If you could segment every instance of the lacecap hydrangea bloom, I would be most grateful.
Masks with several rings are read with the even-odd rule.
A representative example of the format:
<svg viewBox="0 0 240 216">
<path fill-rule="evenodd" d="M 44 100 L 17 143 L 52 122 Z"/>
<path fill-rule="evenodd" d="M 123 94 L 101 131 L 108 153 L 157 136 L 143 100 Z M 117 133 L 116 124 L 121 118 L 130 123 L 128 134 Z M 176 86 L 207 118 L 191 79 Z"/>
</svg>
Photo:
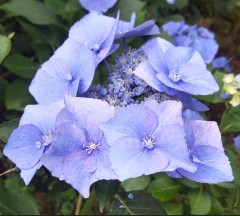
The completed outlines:
<svg viewBox="0 0 240 216">
<path fill-rule="evenodd" d="M 204 27 L 200 27 L 196 25 L 191 26 L 184 23 L 186 22 L 183 21 L 179 22 L 169 21 L 163 25 L 163 30 L 167 32 L 171 37 L 172 35 L 174 45 L 178 46 L 182 46 L 191 47 L 199 52 L 206 63 L 210 63 L 214 58 L 218 50 L 219 45 L 218 44 L 215 39 L 214 34 Z"/>
<path fill-rule="evenodd" d="M 194 48 L 181 46 L 177 47 L 160 37 L 149 40 L 140 48 L 128 47 L 126 42 L 128 38 L 137 36 L 159 34 L 159 30 L 152 19 L 134 28 L 135 13 L 133 13 L 130 22 L 120 21 L 120 12 L 115 18 L 105 16 L 100 13 L 92 12 L 85 16 L 71 27 L 68 37 L 47 62 L 41 66 L 31 84 L 30 91 L 40 105 L 33 105 L 27 106 L 20 122 L 20 126 L 13 132 L 3 152 L 10 159 L 21 169 L 21 174 L 27 185 L 39 167 L 44 166 L 56 177 L 69 183 L 85 198 L 89 197 L 92 184 L 97 181 L 115 179 L 122 181 L 126 179 L 162 172 L 174 177 L 180 177 L 184 176 L 197 182 L 215 183 L 233 180 L 231 167 L 223 149 L 219 130 L 216 123 L 204 121 L 196 111 L 205 111 L 207 106 L 192 97 L 196 95 L 206 95 L 215 93 L 219 88 L 211 73 L 207 69 L 202 57 Z M 92 82 L 96 69 L 101 62 L 105 63 L 109 72 L 109 76 L 103 84 L 93 85 Z M 110 69 L 107 59 L 120 45 L 114 41 L 123 41 L 123 52 L 115 59 L 115 63 Z"/>
</svg>

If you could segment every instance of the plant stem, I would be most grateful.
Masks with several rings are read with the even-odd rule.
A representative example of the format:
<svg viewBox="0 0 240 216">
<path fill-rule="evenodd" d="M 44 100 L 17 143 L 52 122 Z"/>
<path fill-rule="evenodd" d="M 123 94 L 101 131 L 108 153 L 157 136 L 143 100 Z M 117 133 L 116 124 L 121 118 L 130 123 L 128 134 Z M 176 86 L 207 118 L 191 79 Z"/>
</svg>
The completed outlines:
<svg viewBox="0 0 240 216">
<path fill-rule="evenodd" d="M 95 191 L 93 189 L 92 191 L 89 198 L 87 199 L 79 215 L 89 215 L 91 213 L 91 209 L 96 199 Z"/>
<path fill-rule="evenodd" d="M 79 194 L 77 201 L 77 203 L 75 211 L 75 215 L 79 215 L 81 207 L 82 200 L 82 196 Z"/>
<path fill-rule="evenodd" d="M 9 173 L 16 171 L 18 169 L 15 167 L 13 168 L 12 168 L 2 173 L 0 173 L 0 176 L 2 176 Z"/>
<path fill-rule="evenodd" d="M 239 197 L 240 194 L 238 193 L 240 192 L 238 187 L 237 189 L 237 193 L 235 202 L 233 207 L 235 212 L 237 208 L 238 207 Z"/>
</svg>

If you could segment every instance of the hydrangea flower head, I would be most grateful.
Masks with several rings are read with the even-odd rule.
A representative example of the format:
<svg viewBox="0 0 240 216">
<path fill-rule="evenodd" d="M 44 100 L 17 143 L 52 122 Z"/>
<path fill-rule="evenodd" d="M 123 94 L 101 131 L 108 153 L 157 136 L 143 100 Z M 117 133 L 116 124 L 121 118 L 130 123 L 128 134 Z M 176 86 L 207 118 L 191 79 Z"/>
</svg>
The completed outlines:
<svg viewBox="0 0 240 216">
<path fill-rule="evenodd" d="M 136 15 L 134 12 L 131 17 L 131 21 L 129 22 L 127 22 L 119 20 L 119 21 L 115 37 L 115 39 L 125 39 L 140 36 L 147 35 L 160 34 L 159 28 L 156 26 L 154 21 L 152 20 L 150 20 L 136 27 L 134 27 L 135 19 L 136 19 Z"/>
<path fill-rule="evenodd" d="M 211 94 L 219 90 L 218 85 L 212 75 L 207 69 L 205 64 L 199 53 L 195 51 L 189 47 L 176 47 L 167 41 L 160 38 L 156 38 L 149 41 L 140 48 L 148 55 L 148 60 L 141 62 L 134 72 L 138 76 L 148 83 L 152 87 L 161 92 L 165 92 L 173 96 L 178 91 L 184 92 L 193 95 L 206 95 Z"/>
<path fill-rule="evenodd" d="M 96 65 L 98 64 L 110 54 L 118 48 L 119 45 L 113 44 L 114 37 L 117 29 L 119 16 L 119 12 L 116 19 L 111 17 L 106 16 L 93 12 L 83 17 L 80 21 L 76 22 L 71 28 L 69 33 L 69 37 L 76 42 L 80 44 L 84 45 L 91 50 L 96 54 Z"/>
<path fill-rule="evenodd" d="M 109 9 L 114 6 L 114 4 L 118 1 L 116 0 L 79 0 L 82 6 L 83 7 L 90 12 L 93 11 L 99 12 L 103 12 L 104 13 L 108 11 L 108 9 Z"/>
<path fill-rule="evenodd" d="M 178 46 L 182 46 L 191 47 L 199 52 L 206 63 L 210 63 L 214 58 L 218 50 L 219 46 L 214 37 L 214 34 L 204 27 L 199 27 L 196 25 L 192 26 L 186 25 L 183 21 L 179 22 L 175 22 L 171 21 L 163 25 L 163 30 L 168 32 L 169 35 L 173 37 L 173 41 L 174 45 Z"/>
<path fill-rule="evenodd" d="M 110 145 L 110 153 L 109 155 L 113 170 L 115 171 L 121 181 L 127 179 L 163 171 L 172 171 L 178 167 L 183 167 L 188 170 L 194 172 L 196 169 L 194 165 L 190 161 L 186 147 L 184 130 L 182 125 L 181 108 L 181 103 L 174 101 L 165 101 L 159 104 L 155 101 L 150 101 L 150 100 L 139 105 L 129 105 L 126 107 L 117 109 L 113 118 L 106 123 L 102 124 L 101 128 L 102 128 L 106 137 L 107 141 Z"/>
<path fill-rule="evenodd" d="M 108 120 L 114 113 L 114 108 L 109 106 L 107 103 L 100 100 L 87 98 L 65 97 L 65 108 L 61 111 L 57 117 L 53 139 L 53 146 L 52 151 L 44 155 L 42 160 L 45 167 L 46 167 L 51 171 L 53 175 L 62 179 L 71 184 L 76 189 L 86 198 L 88 197 L 91 184 L 102 179 L 116 179 L 117 177 L 111 168 L 108 157 L 109 151 L 109 146 L 104 136 L 103 132 L 99 128 L 99 124 Z"/>
<path fill-rule="evenodd" d="M 52 142 L 52 133 L 57 115 L 63 107 L 64 105 L 62 101 L 61 101 L 48 105 L 29 105 L 26 107 L 18 128 L 14 130 L 7 143 L 3 151 L 4 155 L 5 155 L 16 164 L 17 167 L 21 169 L 21 175 L 27 185 L 30 182 L 37 169 L 42 166 L 41 159 L 42 155 L 50 149 Z"/>
<path fill-rule="evenodd" d="M 217 183 L 231 181 L 233 180 L 233 176 L 231 166 L 229 160 L 225 154 L 224 151 L 221 140 L 221 135 L 216 122 L 210 122 L 198 120 L 185 120 L 185 126 L 186 136 L 188 148 L 191 160 L 194 162 L 197 167 L 197 171 L 193 173 L 185 170 L 181 168 L 176 171 L 172 173 L 167 173 L 173 177 L 179 177 L 183 176 L 194 181 L 205 183 Z"/>
<path fill-rule="evenodd" d="M 76 95 L 78 91 L 84 92 L 88 89 L 92 82 L 96 66 L 95 65 L 95 54 L 85 46 L 77 43 L 70 39 L 67 39 L 62 46 L 59 47 L 51 58 L 41 66 L 33 80 L 29 88 L 30 92 L 34 97 L 38 103 L 43 104 L 48 104 L 63 99 L 65 95 L 77 96 Z"/>
</svg>

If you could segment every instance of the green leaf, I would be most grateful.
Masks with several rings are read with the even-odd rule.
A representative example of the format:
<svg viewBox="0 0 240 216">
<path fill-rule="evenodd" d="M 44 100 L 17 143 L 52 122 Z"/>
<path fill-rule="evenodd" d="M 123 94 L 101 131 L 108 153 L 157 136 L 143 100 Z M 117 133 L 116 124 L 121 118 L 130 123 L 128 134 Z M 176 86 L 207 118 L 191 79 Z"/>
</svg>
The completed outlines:
<svg viewBox="0 0 240 216">
<path fill-rule="evenodd" d="M 189 0 L 176 0 L 174 4 L 172 5 L 170 5 L 180 10 L 188 5 Z"/>
<path fill-rule="evenodd" d="M 21 16 L 25 18 L 32 23 L 39 25 L 41 25 L 58 24 L 58 20 L 57 18 L 42 2 L 34 0 L 13 0 L 8 3 L 2 4 L 0 8 L 1 9 L 8 13 L 12 16 Z"/>
<path fill-rule="evenodd" d="M 53 12 L 54 13 L 58 15 L 64 16 L 65 10 L 64 11 L 65 5 L 64 0 L 44 0 L 44 2 L 47 8 Z"/>
<path fill-rule="evenodd" d="M 137 178 L 134 178 L 128 179 L 124 181 L 121 183 L 123 188 L 126 192 L 130 191 L 139 190 L 143 190 L 149 185 L 150 181 L 150 177 L 148 176 L 141 176 Z"/>
<path fill-rule="evenodd" d="M 193 189 L 197 188 L 201 186 L 201 184 L 197 182 L 195 182 L 185 178 L 181 178 L 180 180 L 179 178 L 179 182 L 188 187 Z"/>
<path fill-rule="evenodd" d="M 167 215 L 182 215 L 183 213 L 183 205 L 184 204 L 180 203 L 167 202 L 165 203 L 163 202 L 162 204 L 167 213 Z"/>
<path fill-rule="evenodd" d="M 20 77 L 28 79 L 32 79 L 34 76 L 39 66 L 40 65 L 36 63 L 31 60 L 30 59 L 18 54 L 16 54 L 8 56 L 4 62 L 3 66 L 5 67 L 11 72 Z"/>
<path fill-rule="evenodd" d="M 144 191 L 133 191 L 130 193 L 120 193 L 118 197 L 122 200 L 120 202 L 119 199 L 115 199 L 112 204 L 111 209 L 111 215 L 125 215 L 130 212 L 129 211 L 129 209 L 132 214 L 137 215 L 166 215 L 166 213 L 160 202 L 156 200 L 149 194 Z M 127 206 L 127 210 L 125 206 Z"/>
<path fill-rule="evenodd" d="M 9 53 L 11 49 L 11 41 L 8 37 L 0 35 L 0 65 L 2 62 Z"/>
<path fill-rule="evenodd" d="M 28 103 L 29 104 L 34 103 L 34 99 L 33 98 L 30 94 L 28 90 L 29 84 L 30 84 L 29 81 L 28 81 L 21 79 L 17 79 L 7 87 L 5 94 L 5 104 L 7 108 L 7 109 L 12 110 L 10 109 L 15 110 L 22 111 Z"/>
<path fill-rule="evenodd" d="M 159 201 L 164 202 L 169 200 L 173 198 L 176 194 L 179 188 L 179 185 L 172 179 L 167 176 L 165 176 L 152 181 L 148 188 L 148 192 L 152 194 L 152 196 L 159 200 Z"/>
<path fill-rule="evenodd" d="M 17 128 L 19 123 L 19 119 L 15 119 L 8 122 L 5 122 L 1 124 L 0 125 L 0 138 L 3 142 L 7 143 L 8 140 L 13 130 Z"/>
<path fill-rule="evenodd" d="M 211 206 L 211 199 L 209 194 L 201 188 L 200 189 L 196 189 L 189 191 L 188 196 L 189 202 L 191 209 L 191 214 L 194 215 L 206 215 L 210 212 Z"/>
<path fill-rule="evenodd" d="M 237 187 L 234 183 L 230 182 L 224 182 L 222 183 L 221 183 L 216 184 L 220 187 L 228 189 L 236 189 Z"/>
<path fill-rule="evenodd" d="M 134 11 L 138 16 L 138 14 L 143 8 L 145 4 L 145 3 L 139 0 L 133 0 L 129 1 L 123 0 L 119 0 L 115 5 L 111 11 L 107 14 L 111 16 L 116 16 L 118 10 L 120 10 L 121 14 L 121 20 L 124 20 L 129 21 L 131 17 L 131 15 Z M 138 18 L 137 16 L 136 22 L 136 23 L 138 22 Z"/>
<path fill-rule="evenodd" d="M 211 197 L 211 209 L 210 214 L 215 215 L 221 215 L 223 211 L 223 209 L 222 205 L 215 197 Z"/>
<path fill-rule="evenodd" d="M 201 96 L 195 97 L 198 99 L 208 103 L 220 103 L 225 101 L 220 97 L 221 91 L 219 91 L 211 95 L 205 96 Z M 221 71 L 216 71 L 213 76 L 214 76 L 215 79 L 218 84 L 220 89 L 224 88 L 223 87 L 223 82 L 222 80 L 224 76 L 224 73 L 220 72 Z"/>
<path fill-rule="evenodd" d="M 103 180 L 96 182 L 95 186 L 95 190 L 96 196 L 99 202 L 99 208 L 101 212 L 102 212 L 108 201 L 116 194 L 120 187 L 120 182 L 117 180 Z"/>
<path fill-rule="evenodd" d="M 0 182 L 0 195 L 1 193 L 0 200 L 0 212 L 4 215 L 39 215 L 39 212 L 37 206 L 33 203 L 31 199 L 26 196 L 26 195 L 11 191 L 5 188 L 2 182 Z"/>
<path fill-rule="evenodd" d="M 231 108 L 229 111 L 225 111 L 223 114 L 220 125 L 220 129 L 222 133 L 231 132 L 236 132 L 240 131 L 240 123 L 239 125 L 240 119 L 240 111 L 239 107 L 235 108 Z"/>
</svg>

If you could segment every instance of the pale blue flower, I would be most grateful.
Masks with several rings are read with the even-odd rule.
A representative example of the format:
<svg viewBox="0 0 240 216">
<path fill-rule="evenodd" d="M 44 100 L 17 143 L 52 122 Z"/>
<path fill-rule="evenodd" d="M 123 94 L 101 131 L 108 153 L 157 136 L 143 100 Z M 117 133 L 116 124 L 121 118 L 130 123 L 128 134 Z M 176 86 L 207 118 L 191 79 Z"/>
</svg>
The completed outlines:
<svg viewBox="0 0 240 216">
<path fill-rule="evenodd" d="M 21 169 L 21 175 L 27 185 L 30 182 L 35 173 L 42 165 L 41 160 L 42 155 L 50 149 L 52 142 L 52 134 L 54 127 L 56 117 L 59 112 L 64 106 L 62 101 L 60 101 L 49 105 L 28 105 L 25 109 L 18 128 L 14 130 L 9 139 L 8 142 L 4 148 L 3 153 L 11 160 L 15 163 L 17 167 Z"/>
</svg>

